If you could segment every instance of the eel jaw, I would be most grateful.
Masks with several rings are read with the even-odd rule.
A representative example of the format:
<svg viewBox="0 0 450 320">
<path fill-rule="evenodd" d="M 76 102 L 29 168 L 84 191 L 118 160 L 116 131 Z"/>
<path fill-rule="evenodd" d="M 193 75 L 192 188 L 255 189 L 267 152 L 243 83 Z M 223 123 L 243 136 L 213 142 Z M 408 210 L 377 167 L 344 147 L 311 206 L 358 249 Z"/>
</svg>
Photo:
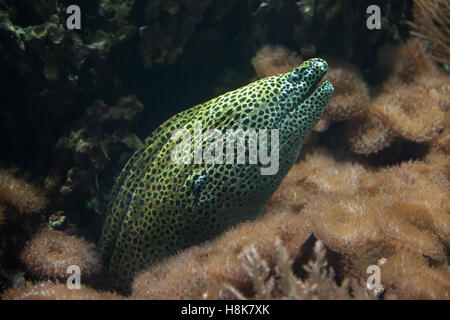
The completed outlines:
<svg viewBox="0 0 450 320">
<path fill-rule="evenodd" d="M 287 101 L 289 100 L 297 107 L 302 104 L 303 101 L 312 95 L 316 91 L 321 80 L 328 70 L 328 65 L 325 60 L 318 58 L 314 58 L 303 62 L 303 63 L 284 75 L 285 76 L 280 96 L 281 100 Z"/>
<path fill-rule="evenodd" d="M 313 128 L 320 119 L 325 108 L 334 91 L 333 87 L 329 81 L 322 81 L 323 76 L 327 73 L 328 65 L 323 59 L 316 58 L 307 61 L 295 68 L 290 73 L 286 73 L 288 81 L 286 81 L 283 94 L 285 94 L 284 99 L 289 107 L 285 109 L 287 112 L 287 119 L 284 119 L 285 127 L 297 128 L 301 128 L 302 135 L 307 135 Z"/>
<path fill-rule="evenodd" d="M 299 74 L 302 78 L 302 82 L 306 82 L 307 88 L 306 94 L 300 99 L 299 107 L 304 102 L 314 105 L 318 109 L 320 109 L 320 117 L 326 105 L 334 92 L 334 88 L 330 82 L 326 80 L 324 82 L 322 79 L 328 71 L 328 65 L 325 60 L 318 58 L 314 58 L 309 60 L 308 60 L 298 67 L 293 69 L 290 78 L 296 77 L 292 75 Z M 301 82 L 299 85 L 304 86 Z"/>
</svg>

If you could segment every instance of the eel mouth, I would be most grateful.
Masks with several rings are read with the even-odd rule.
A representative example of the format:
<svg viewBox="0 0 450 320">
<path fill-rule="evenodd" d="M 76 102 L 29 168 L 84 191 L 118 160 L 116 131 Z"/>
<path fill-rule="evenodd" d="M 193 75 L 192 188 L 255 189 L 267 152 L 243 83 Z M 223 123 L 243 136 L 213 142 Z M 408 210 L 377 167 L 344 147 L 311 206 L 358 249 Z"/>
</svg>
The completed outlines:
<svg viewBox="0 0 450 320">
<path fill-rule="evenodd" d="M 313 93 L 317 91 L 319 93 L 326 96 L 331 97 L 334 91 L 334 88 L 331 83 L 327 80 L 321 80 L 315 88 L 308 97 L 312 95 Z"/>
<path fill-rule="evenodd" d="M 320 78 L 320 79 L 311 85 L 307 93 L 305 98 L 307 98 L 311 97 L 314 93 L 315 91 L 319 92 L 322 90 L 319 90 L 320 88 L 325 87 L 328 85 L 323 83 L 327 83 L 330 84 L 329 81 L 325 80 L 322 78 Z"/>
<path fill-rule="evenodd" d="M 312 96 L 317 91 L 330 90 L 331 84 L 323 79 L 324 76 L 328 70 L 328 65 L 325 60 L 318 58 L 314 58 L 304 62 L 299 66 L 295 68 L 289 73 L 287 75 L 287 82 L 283 91 L 284 95 L 281 97 L 286 99 L 290 98 L 296 100 L 298 103 Z"/>
<path fill-rule="evenodd" d="M 323 79 L 328 70 L 328 65 L 326 61 L 322 59 L 318 58 L 314 58 L 305 62 L 307 63 L 306 67 L 300 70 L 301 75 L 306 83 L 309 84 L 309 88 L 306 93 L 305 98 L 309 97 L 327 81 Z M 294 69 L 293 72 L 298 71 Z"/>
</svg>

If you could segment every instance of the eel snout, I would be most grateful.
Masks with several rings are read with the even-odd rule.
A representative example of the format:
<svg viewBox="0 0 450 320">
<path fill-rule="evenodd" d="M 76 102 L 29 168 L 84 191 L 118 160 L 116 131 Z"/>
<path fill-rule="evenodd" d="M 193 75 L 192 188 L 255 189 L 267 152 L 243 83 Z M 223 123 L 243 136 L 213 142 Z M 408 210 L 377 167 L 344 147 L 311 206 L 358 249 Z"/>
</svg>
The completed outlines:
<svg viewBox="0 0 450 320">
<path fill-rule="evenodd" d="M 321 80 L 328 70 L 328 65 L 325 60 L 318 58 L 314 58 L 304 62 L 286 75 L 286 80 L 283 86 L 281 97 L 283 99 L 291 99 L 295 104 L 299 105 L 303 101 L 318 91 L 331 95 L 333 91 L 332 85 L 326 81 L 319 85 Z"/>
</svg>

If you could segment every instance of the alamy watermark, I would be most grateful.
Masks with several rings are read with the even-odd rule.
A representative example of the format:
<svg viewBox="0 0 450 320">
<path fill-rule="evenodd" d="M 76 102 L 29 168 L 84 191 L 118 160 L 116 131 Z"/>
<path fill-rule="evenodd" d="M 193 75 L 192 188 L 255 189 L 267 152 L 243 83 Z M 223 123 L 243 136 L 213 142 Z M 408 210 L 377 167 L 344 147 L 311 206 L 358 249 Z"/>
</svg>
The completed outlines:
<svg viewBox="0 0 450 320">
<path fill-rule="evenodd" d="M 366 13 L 368 16 L 366 20 L 366 25 L 369 30 L 377 29 L 377 30 L 381 29 L 381 8 L 377 5 L 369 5 L 366 10 Z M 77 30 L 81 29 L 81 8 L 77 5 L 69 5 L 66 10 L 66 13 L 70 15 L 66 21 L 66 25 L 69 30 L 77 29 Z M 263 1 L 260 7 L 257 11 L 261 8 L 268 5 Z"/>
<path fill-rule="evenodd" d="M 366 24 L 367 28 L 370 30 L 376 29 L 379 30 L 381 29 L 381 10 L 379 6 L 377 5 L 371 5 L 367 7 L 366 12 L 369 16 L 367 17 Z"/>
<path fill-rule="evenodd" d="M 81 29 L 81 10 L 79 6 L 75 5 L 71 5 L 67 7 L 66 12 L 66 13 L 71 15 L 66 19 L 66 25 L 69 30 L 80 29 Z"/>
<path fill-rule="evenodd" d="M 68 274 L 72 274 L 67 278 L 66 285 L 68 289 L 81 289 L 81 268 L 77 265 L 71 265 L 69 266 L 68 266 L 66 271 Z"/>
<path fill-rule="evenodd" d="M 385 289 L 381 283 L 381 271 L 380 266 L 384 264 L 387 260 L 386 258 L 382 258 L 378 261 L 378 265 L 371 265 L 367 267 L 366 273 L 371 275 L 367 278 L 366 285 L 367 289 L 373 292 L 374 295 L 377 296 L 384 292 Z"/>
<path fill-rule="evenodd" d="M 176 142 L 171 154 L 171 160 L 177 164 L 246 164 L 247 159 L 249 164 L 258 164 L 258 160 L 262 166 L 260 170 L 261 175 L 273 175 L 277 173 L 279 168 L 279 129 L 260 129 L 258 130 L 250 128 L 246 130 L 240 129 L 226 129 L 225 134 L 225 138 L 222 131 L 218 129 L 208 129 L 203 132 L 202 123 L 196 120 L 194 123 L 193 137 L 188 129 L 182 129 L 176 130 L 172 133 L 171 140 Z M 210 142 L 203 149 L 204 141 Z M 268 139 L 270 133 L 270 144 Z M 245 146 L 247 141 L 248 148 Z M 224 144 L 225 146 L 225 156 L 224 153 Z"/>
</svg>

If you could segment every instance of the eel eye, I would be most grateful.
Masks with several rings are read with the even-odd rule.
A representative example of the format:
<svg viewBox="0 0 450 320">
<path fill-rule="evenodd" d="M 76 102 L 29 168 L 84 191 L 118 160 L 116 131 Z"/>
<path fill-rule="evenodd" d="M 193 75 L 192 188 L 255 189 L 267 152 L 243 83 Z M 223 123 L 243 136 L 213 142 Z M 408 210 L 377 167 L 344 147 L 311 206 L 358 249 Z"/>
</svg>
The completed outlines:
<svg viewBox="0 0 450 320">
<path fill-rule="evenodd" d="M 296 73 L 292 73 L 289 77 L 289 81 L 292 82 L 296 83 L 296 82 L 300 81 L 300 76 Z"/>
<path fill-rule="evenodd" d="M 204 193 L 206 184 L 207 184 L 207 180 L 206 176 L 198 174 L 195 174 L 193 178 L 192 189 L 194 197 L 194 200 L 197 205 L 200 204 L 205 201 L 205 197 Z"/>
<path fill-rule="evenodd" d="M 197 181 L 196 179 L 194 182 L 194 191 L 195 195 L 199 195 L 201 192 L 202 187 L 204 186 L 206 182 L 205 181 L 205 177 L 199 177 Z"/>
</svg>

